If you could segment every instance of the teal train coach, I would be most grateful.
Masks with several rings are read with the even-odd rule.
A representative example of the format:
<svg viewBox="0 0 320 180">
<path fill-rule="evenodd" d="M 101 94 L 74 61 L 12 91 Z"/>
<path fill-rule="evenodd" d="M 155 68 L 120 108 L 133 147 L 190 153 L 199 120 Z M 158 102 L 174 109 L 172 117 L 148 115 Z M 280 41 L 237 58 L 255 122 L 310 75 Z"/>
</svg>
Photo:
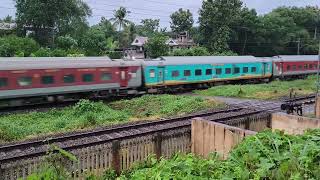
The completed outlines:
<svg viewBox="0 0 320 180">
<path fill-rule="evenodd" d="M 211 86 L 216 83 L 236 80 L 241 81 L 256 80 L 261 81 L 268 81 L 272 75 L 272 60 L 269 58 L 259 58 L 251 56 L 200 56 L 202 57 L 193 56 L 185 57 L 161 57 L 157 59 L 146 61 L 144 63 L 144 81 L 146 87 L 152 88 L 156 88 L 160 86 L 207 86 Z"/>
</svg>

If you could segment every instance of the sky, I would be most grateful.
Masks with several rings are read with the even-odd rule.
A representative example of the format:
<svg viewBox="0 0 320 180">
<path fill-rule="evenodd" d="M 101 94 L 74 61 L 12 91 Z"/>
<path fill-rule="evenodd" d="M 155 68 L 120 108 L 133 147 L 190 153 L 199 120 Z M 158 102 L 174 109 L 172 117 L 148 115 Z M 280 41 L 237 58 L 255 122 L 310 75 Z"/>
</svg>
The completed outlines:
<svg viewBox="0 0 320 180">
<path fill-rule="evenodd" d="M 198 11 L 202 4 L 202 0 L 83 0 L 92 8 L 93 14 L 88 20 L 91 25 L 95 24 L 99 22 L 101 17 L 104 16 L 110 19 L 113 15 L 113 10 L 118 8 L 121 6 L 125 7 L 131 12 L 128 19 L 136 23 L 140 23 L 141 19 L 150 18 L 156 19 L 160 19 L 160 23 L 161 27 L 170 27 L 170 17 L 169 17 L 172 13 L 180 8 L 186 9 L 190 9 L 194 16 L 196 22 L 198 18 Z M 301 7 L 310 5 L 313 6 L 320 6 L 320 0 L 242 0 L 247 7 L 256 9 L 259 14 L 263 14 L 267 13 L 280 6 L 297 6 Z M 15 14 L 14 0 L 0 0 L 0 19 L 8 15 L 14 16 Z"/>
</svg>

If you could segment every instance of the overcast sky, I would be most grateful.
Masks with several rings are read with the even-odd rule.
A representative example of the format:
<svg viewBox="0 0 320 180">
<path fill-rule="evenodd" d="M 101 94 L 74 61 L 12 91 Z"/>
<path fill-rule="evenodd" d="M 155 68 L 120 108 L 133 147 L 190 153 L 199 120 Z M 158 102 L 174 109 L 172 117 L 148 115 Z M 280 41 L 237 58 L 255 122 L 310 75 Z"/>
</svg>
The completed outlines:
<svg viewBox="0 0 320 180">
<path fill-rule="evenodd" d="M 180 8 L 189 9 L 193 12 L 195 20 L 197 21 L 198 11 L 201 6 L 202 0 L 84 0 L 91 7 L 93 12 L 93 16 L 89 18 L 90 25 L 95 24 L 100 20 L 101 16 L 106 16 L 107 18 L 111 18 L 113 14 L 113 10 L 118 8 L 121 6 L 127 7 L 131 12 L 129 19 L 136 23 L 140 22 L 141 19 L 150 18 L 159 18 L 161 23 L 161 27 L 169 26 L 170 14 Z M 309 6 L 307 5 L 316 6 L 320 6 L 320 0 L 243 0 L 245 5 L 250 8 L 255 8 L 259 14 L 264 14 L 269 12 L 273 9 L 280 6 Z M 10 15 L 14 16 L 15 13 L 14 2 L 13 0 L 0 0 L 0 18 Z"/>
</svg>

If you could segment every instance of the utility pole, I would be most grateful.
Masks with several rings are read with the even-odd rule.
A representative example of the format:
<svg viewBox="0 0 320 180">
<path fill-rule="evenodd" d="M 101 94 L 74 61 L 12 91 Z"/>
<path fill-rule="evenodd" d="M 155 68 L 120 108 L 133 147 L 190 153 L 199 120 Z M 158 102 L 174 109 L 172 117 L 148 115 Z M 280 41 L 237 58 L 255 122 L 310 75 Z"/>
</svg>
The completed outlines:
<svg viewBox="0 0 320 180">
<path fill-rule="evenodd" d="M 318 58 L 318 65 L 317 70 L 318 68 L 317 75 L 317 84 L 316 82 L 317 88 L 316 98 L 315 102 L 316 102 L 315 106 L 315 110 L 316 118 L 320 119 L 320 102 L 319 89 L 319 85 L 320 81 L 319 83 L 320 77 L 319 79 L 320 71 L 320 66 L 319 68 L 320 64 L 320 40 L 319 38 L 319 43 Z"/>
<path fill-rule="evenodd" d="M 297 55 L 300 55 L 300 49 L 301 45 L 300 47 L 301 41 L 300 37 L 297 42 L 298 42 L 297 53 Z"/>
</svg>

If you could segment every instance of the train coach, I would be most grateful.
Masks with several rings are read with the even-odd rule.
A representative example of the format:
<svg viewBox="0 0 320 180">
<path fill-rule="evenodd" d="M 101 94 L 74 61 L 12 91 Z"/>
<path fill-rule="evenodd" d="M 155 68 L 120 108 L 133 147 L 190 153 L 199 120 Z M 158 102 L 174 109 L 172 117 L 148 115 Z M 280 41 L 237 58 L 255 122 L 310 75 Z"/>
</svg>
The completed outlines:
<svg viewBox="0 0 320 180">
<path fill-rule="evenodd" d="M 137 93 L 137 89 L 141 86 L 141 72 L 141 63 L 133 61 L 113 61 L 106 57 L 52 58 L 33 58 L 1 58 L 0 63 L 0 107 L 15 106 L 48 102 L 71 100 L 83 98 L 104 97 L 111 95 L 119 95 L 124 94 Z"/>
<path fill-rule="evenodd" d="M 150 61 L 145 61 L 144 66 L 144 70 L 145 86 L 154 91 L 159 90 L 161 87 L 166 89 L 183 88 L 209 87 L 214 85 L 215 83 L 231 81 L 268 81 L 272 75 L 272 63 L 271 59 L 262 58 L 258 58 L 251 56 L 204 56 L 198 57 L 194 56 L 190 57 L 183 56 L 185 57 L 163 57 Z"/>
<path fill-rule="evenodd" d="M 272 58 L 273 64 L 273 77 L 275 78 L 284 79 L 299 78 L 304 77 L 308 75 L 317 73 L 318 67 L 318 56 L 316 55 L 300 55 L 294 56 L 296 55 L 292 55 L 290 56 L 276 56 Z"/>
</svg>

